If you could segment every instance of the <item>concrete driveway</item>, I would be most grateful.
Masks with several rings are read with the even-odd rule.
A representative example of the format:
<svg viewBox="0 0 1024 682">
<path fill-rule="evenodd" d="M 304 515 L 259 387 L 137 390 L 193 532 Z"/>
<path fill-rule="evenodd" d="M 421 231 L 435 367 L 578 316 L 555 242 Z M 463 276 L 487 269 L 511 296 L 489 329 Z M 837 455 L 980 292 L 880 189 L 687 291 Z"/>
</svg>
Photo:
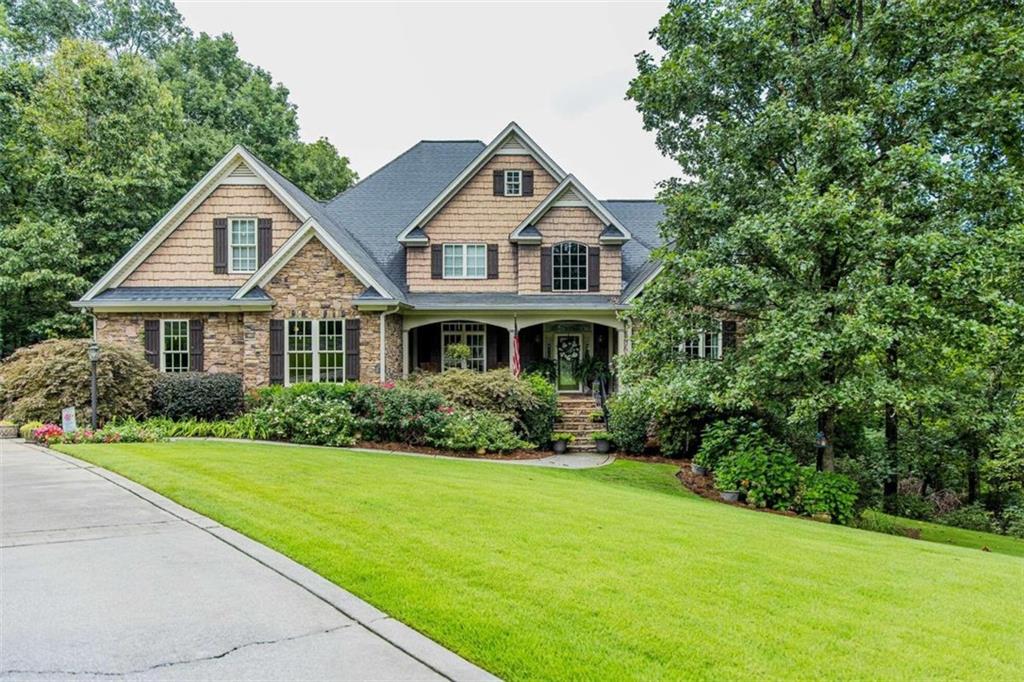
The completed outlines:
<svg viewBox="0 0 1024 682">
<path fill-rule="evenodd" d="M 387 680 L 494 679 L 482 670 L 285 557 L 121 477 L 78 460 L 7 440 L 0 442 L 2 501 L 0 505 L 0 679 L 105 678 L 203 680 L 309 680 L 330 679 Z"/>
</svg>

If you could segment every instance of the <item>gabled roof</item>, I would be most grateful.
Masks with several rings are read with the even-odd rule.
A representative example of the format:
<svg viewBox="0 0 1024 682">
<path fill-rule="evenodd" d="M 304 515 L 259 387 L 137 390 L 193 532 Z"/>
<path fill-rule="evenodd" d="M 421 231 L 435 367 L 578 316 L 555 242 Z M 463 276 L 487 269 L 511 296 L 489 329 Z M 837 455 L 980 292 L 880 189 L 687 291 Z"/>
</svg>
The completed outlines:
<svg viewBox="0 0 1024 682">
<path fill-rule="evenodd" d="M 557 181 L 561 181 L 565 176 L 565 172 L 513 121 L 508 124 L 449 184 L 412 219 L 398 237 L 399 242 L 405 242 L 413 231 L 424 226 L 489 160 L 502 151 L 507 143 L 513 143 L 515 153 L 522 153 L 530 155 Z"/>
<path fill-rule="evenodd" d="M 550 209 L 563 202 L 567 196 L 572 198 L 564 203 L 588 208 L 607 226 L 600 239 L 601 243 L 623 243 L 631 238 L 629 231 L 602 203 L 597 200 L 583 184 L 571 174 L 565 177 L 533 210 L 510 235 L 510 241 L 520 241 L 527 229 L 533 227 L 532 231 L 525 235 L 527 240 L 532 241 L 542 234 L 537 230 L 536 225 Z M 610 233 L 608 228 L 615 228 Z"/>
</svg>

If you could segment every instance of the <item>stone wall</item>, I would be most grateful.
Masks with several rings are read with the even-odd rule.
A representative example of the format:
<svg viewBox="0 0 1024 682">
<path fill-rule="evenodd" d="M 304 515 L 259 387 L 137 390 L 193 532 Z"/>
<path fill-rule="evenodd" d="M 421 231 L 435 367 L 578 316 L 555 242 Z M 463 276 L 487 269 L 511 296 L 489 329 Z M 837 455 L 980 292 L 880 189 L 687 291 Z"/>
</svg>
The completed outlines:
<svg viewBox="0 0 1024 682">
<path fill-rule="evenodd" d="M 123 282 L 123 286 L 218 286 L 241 285 L 249 278 L 250 274 L 213 274 L 213 218 L 245 217 L 268 218 L 273 219 L 273 247 L 275 251 L 294 233 L 301 223 L 271 191 L 262 185 L 222 185 L 213 191 Z"/>
<path fill-rule="evenodd" d="M 406 247 L 407 279 L 410 292 L 457 292 L 490 291 L 515 292 L 517 287 L 516 263 L 513 254 L 513 244 L 508 241 L 509 235 L 530 212 L 553 190 L 557 183 L 530 155 L 503 155 L 492 158 L 423 228 L 432 244 L 455 243 L 491 243 L 498 244 L 499 277 L 495 279 L 432 279 L 430 265 L 431 247 Z M 534 195 L 527 197 L 495 196 L 493 192 L 493 170 L 532 170 L 534 174 Z"/>
<path fill-rule="evenodd" d="M 160 313 L 97 313 L 96 318 L 96 337 L 102 343 L 120 343 L 136 347 L 144 353 L 144 321 L 148 319 L 184 319 L 189 320 L 200 319 L 204 320 L 204 371 L 243 374 L 245 351 L 243 314 L 223 312 L 204 313 L 188 312 L 164 312 Z"/>
</svg>

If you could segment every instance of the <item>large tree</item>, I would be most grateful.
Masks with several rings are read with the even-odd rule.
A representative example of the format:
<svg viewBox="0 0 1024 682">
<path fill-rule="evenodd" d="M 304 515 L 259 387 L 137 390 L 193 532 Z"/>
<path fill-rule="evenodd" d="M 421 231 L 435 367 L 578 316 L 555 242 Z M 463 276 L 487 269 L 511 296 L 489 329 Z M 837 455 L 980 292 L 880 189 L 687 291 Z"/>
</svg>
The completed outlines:
<svg viewBox="0 0 1024 682">
<path fill-rule="evenodd" d="M 738 0 L 712 1 L 674 2 L 654 33 L 664 55 L 641 54 L 630 93 L 663 152 L 678 161 L 685 177 L 667 182 L 661 195 L 668 208 L 664 273 L 644 294 L 639 310 L 634 372 L 679 365 L 678 339 L 723 313 L 740 318 L 746 343 L 716 370 L 716 399 L 724 406 L 782 406 L 789 421 L 819 430 L 826 436 L 825 466 L 832 467 L 835 444 L 856 437 L 841 430 L 862 428 L 861 415 L 877 414 L 888 441 L 890 483 L 899 469 L 899 418 L 938 408 L 950 385 L 936 365 L 977 331 L 980 321 L 1018 336 L 1020 293 L 984 273 L 956 271 L 956 258 L 1005 265 L 1024 243 L 1024 176 L 1022 159 L 1024 44 L 1021 3 L 996 1 Z M 970 294 L 957 304 L 947 285 L 952 279 Z M 994 297 L 1005 303 L 1002 318 L 992 317 Z"/>
</svg>

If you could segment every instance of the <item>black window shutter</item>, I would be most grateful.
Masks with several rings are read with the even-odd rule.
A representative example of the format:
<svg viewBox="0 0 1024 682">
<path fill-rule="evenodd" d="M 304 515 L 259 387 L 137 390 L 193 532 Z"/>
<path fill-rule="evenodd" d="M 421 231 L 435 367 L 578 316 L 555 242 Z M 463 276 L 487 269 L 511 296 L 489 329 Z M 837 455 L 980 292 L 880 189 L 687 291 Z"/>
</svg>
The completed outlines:
<svg viewBox="0 0 1024 682">
<path fill-rule="evenodd" d="M 723 351 L 728 350 L 735 349 L 736 345 L 737 327 L 736 321 L 732 320 L 723 320 L 721 324 L 722 326 L 722 339 Z"/>
<path fill-rule="evenodd" d="M 145 355 L 146 359 L 154 369 L 160 370 L 160 320 L 147 319 L 144 323 L 144 341 Z"/>
<path fill-rule="evenodd" d="M 552 291 L 552 247 L 541 247 L 540 270 L 541 291 Z"/>
<path fill-rule="evenodd" d="M 271 319 L 269 322 L 270 342 L 269 365 L 269 378 L 271 384 L 284 384 L 284 353 L 285 347 L 284 324 L 284 320 L 278 319 Z"/>
<path fill-rule="evenodd" d="M 435 245 L 431 245 L 431 279 L 441 279 L 443 275 L 443 266 L 442 245 L 439 244 Z"/>
<path fill-rule="evenodd" d="M 533 196 L 534 192 L 534 174 L 532 170 L 526 170 L 522 172 L 522 196 Z"/>
<path fill-rule="evenodd" d="M 213 269 L 215 274 L 227 274 L 228 243 L 227 234 L 227 218 L 214 218 L 213 223 Z"/>
<path fill-rule="evenodd" d="M 498 361 L 498 341 L 497 334 L 493 333 L 492 327 L 485 327 L 486 343 L 486 370 L 496 369 Z"/>
<path fill-rule="evenodd" d="M 498 244 L 487 244 L 487 279 L 497 279 L 499 276 L 498 253 Z"/>
<path fill-rule="evenodd" d="M 588 290 L 592 292 L 600 291 L 600 247 L 594 247 L 588 247 Z"/>
<path fill-rule="evenodd" d="M 493 194 L 503 196 L 505 192 L 504 189 L 504 171 L 500 170 L 495 170 L 493 173 Z"/>
<path fill-rule="evenodd" d="M 360 377 L 360 337 L 361 321 L 359 317 L 345 320 L 345 377 L 347 381 L 359 381 Z"/>
<path fill-rule="evenodd" d="M 258 267 L 261 267 L 270 257 L 272 250 L 273 228 L 272 226 L 273 222 L 271 218 L 258 218 L 258 225 L 257 252 Z"/>
<path fill-rule="evenodd" d="M 189 321 L 189 371 L 201 372 L 204 371 L 204 321 L 201 319 L 193 319 Z"/>
</svg>

